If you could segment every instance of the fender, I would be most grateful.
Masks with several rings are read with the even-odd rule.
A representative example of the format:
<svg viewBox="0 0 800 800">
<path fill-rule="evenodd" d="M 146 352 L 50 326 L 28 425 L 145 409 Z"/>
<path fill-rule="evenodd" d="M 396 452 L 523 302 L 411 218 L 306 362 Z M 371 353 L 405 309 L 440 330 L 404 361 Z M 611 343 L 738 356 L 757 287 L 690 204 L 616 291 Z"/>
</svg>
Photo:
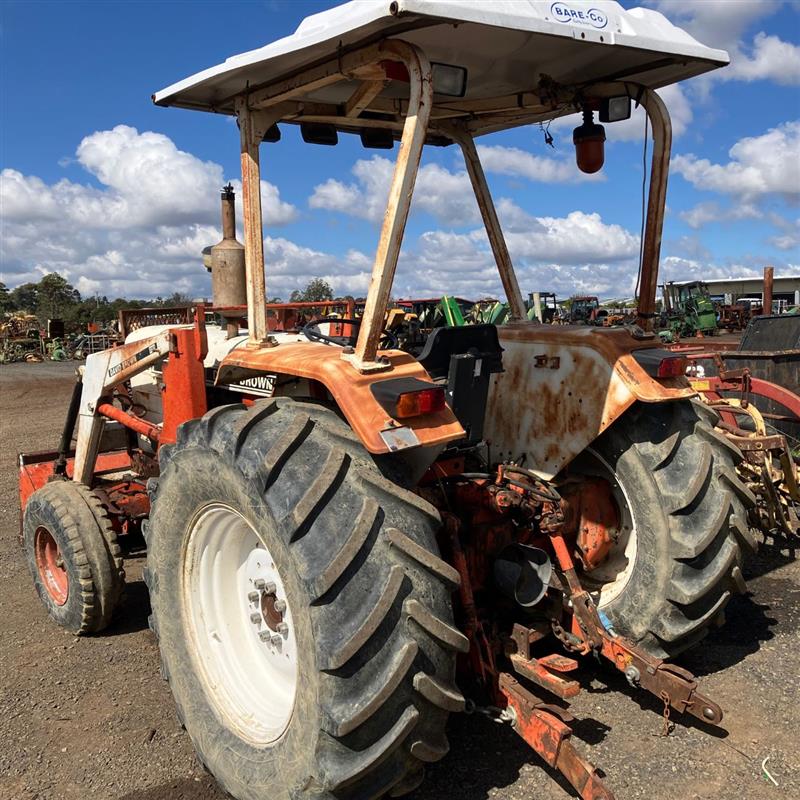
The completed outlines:
<svg viewBox="0 0 800 800">
<path fill-rule="evenodd" d="M 216 380 L 218 386 L 265 374 L 295 376 L 317 381 L 325 387 L 369 453 L 381 454 L 413 447 L 437 446 L 465 437 L 465 431 L 449 407 L 440 411 L 398 421 L 392 418 L 376 399 L 370 388 L 372 384 L 389 379 L 413 377 L 424 381 L 433 382 L 426 371 L 409 353 L 393 350 L 380 352 L 390 362 L 390 368 L 377 373 L 360 373 L 341 357 L 341 348 L 311 342 L 286 342 L 270 348 L 238 347 L 227 354 L 219 364 Z"/>
<path fill-rule="evenodd" d="M 492 460 L 517 460 L 525 453 L 527 466 L 549 480 L 589 445 L 636 401 L 655 403 L 696 397 L 696 393 L 685 377 L 658 379 L 651 378 L 630 354 L 635 350 L 662 347 L 656 339 L 637 340 L 624 328 L 608 329 L 586 326 L 551 326 L 523 322 L 508 324 L 497 329 L 503 350 L 504 372 L 494 376 L 490 388 L 484 434 L 490 445 Z"/>
</svg>

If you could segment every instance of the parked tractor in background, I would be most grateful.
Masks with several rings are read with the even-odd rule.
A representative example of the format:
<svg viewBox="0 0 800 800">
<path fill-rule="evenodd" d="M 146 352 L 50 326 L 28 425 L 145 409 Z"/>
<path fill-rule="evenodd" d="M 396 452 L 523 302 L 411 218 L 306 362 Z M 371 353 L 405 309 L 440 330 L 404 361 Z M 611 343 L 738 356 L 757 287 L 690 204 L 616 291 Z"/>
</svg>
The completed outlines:
<svg viewBox="0 0 800 800">
<path fill-rule="evenodd" d="M 699 281 L 695 281 L 684 284 L 668 283 L 662 285 L 667 327 L 676 338 L 703 335 L 713 335 L 717 330 L 717 313 L 710 296 L 707 284 Z"/>
<path fill-rule="evenodd" d="M 573 296 L 571 300 L 568 319 L 570 324 L 584 324 L 593 325 L 598 324 L 598 318 L 601 313 L 598 297 L 594 296 Z"/>
<path fill-rule="evenodd" d="M 75 387 L 58 451 L 19 457 L 24 547 L 39 597 L 55 621 L 77 634 L 101 631 L 111 619 L 124 582 L 121 542 L 140 529 L 146 541 L 152 628 L 180 719 L 201 760 L 227 793 L 241 800 L 365 800 L 411 792 L 447 750 L 446 718 L 475 704 L 505 720 L 587 800 L 613 798 L 603 776 L 575 750 L 563 701 L 578 694 L 577 659 L 603 659 L 624 674 L 633 692 L 651 692 L 666 707 L 719 726 L 723 712 L 689 672 L 668 662 L 721 622 L 730 596 L 745 589 L 740 564 L 754 543 L 746 519 L 754 498 L 734 472 L 739 454 L 715 428 L 718 415 L 700 402 L 685 377 L 685 358 L 662 349 L 652 331 L 671 139 L 670 116 L 656 89 L 727 64 L 727 54 L 701 45 L 654 11 L 598 0 L 592 9 L 555 4 L 400 0 L 352 3 L 312 16 L 291 36 L 228 60 L 153 95 L 156 104 L 232 115 L 239 125 L 245 246 L 232 246 L 233 192 L 223 191 L 224 239 L 210 255 L 214 305 L 222 324 L 208 326 L 201 306 L 186 323 L 140 326 L 117 348 L 90 355 Z M 604 127 L 629 117 L 634 100 L 646 110 L 653 142 L 636 327 L 550 326 L 530 322 L 476 147 L 476 137 L 581 112 L 584 120 L 573 132 L 578 167 L 591 174 L 603 168 Z M 340 134 L 358 134 L 364 145 L 399 149 L 362 317 L 317 321 L 296 332 L 269 330 L 261 207 L 260 149 L 278 141 L 285 124 L 299 125 L 304 141 L 333 144 Z M 508 304 L 508 323 L 436 327 L 416 357 L 399 349 L 386 329 L 387 309 L 422 151 L 425 144 L 461 149 Z"/>
</svg>

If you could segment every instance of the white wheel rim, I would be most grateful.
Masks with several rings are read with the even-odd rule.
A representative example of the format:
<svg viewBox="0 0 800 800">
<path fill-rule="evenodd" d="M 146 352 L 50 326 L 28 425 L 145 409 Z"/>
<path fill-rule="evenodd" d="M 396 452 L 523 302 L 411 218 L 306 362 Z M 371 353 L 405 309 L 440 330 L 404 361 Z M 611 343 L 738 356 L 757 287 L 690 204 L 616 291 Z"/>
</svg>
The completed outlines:
<svg viewBox="0 0 800 800">
<path fill-rule="evenodd" d="M 637 534 L 635 521 L 630 510 L 630 500 L 625 489 L 618 481 L 611 465 L 590 447 L 587 451 L 593 462 L 582 474 L 591 475 L 602 478 L 609 483 L 620 514 L 620 529 L 606 560 L 592 571 L 584 575 L 587 590 L 594 596 L 598 608 L 604 608 L 620 595 L 627 585 L 633 572 L 637 550 Z"/>
<path fill-rule="evenodd" d="M 256 745 L 265 745 L 277 740 L 286 729 L 293 713 L 297 686 L 298 668 L 294 621 L 283 583 L 272 554 L 245 518 L 231 507 L 221 504 L 212 504 L 203 508 L 189 526 L 186 554 L 183 564 L 184 615 L 194 656 L 208 697 L 226 723 L 241 737 Z"/>
</svg>

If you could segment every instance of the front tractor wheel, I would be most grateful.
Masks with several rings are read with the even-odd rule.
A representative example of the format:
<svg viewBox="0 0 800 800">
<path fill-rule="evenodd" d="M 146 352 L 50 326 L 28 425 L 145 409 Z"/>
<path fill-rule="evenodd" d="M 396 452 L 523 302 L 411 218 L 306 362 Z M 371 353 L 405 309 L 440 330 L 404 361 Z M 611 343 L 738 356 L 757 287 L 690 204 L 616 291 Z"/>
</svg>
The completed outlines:
<svg viewBox="0 0 800 800">
<path fill-rule="evenodd" d="M 656 657 L 669 658 L 692 646 L 705 635 L 711 625 L 724 620 L 724 608 L 733 592 L 745 591 L 741 568 L 744 553 L 754 550 L 755 541 L 747 525 L 747 511 L 755 499 L 735 474 L 739 454 L 713 427 L 715 413 L 695 401 L 639 405 L 620 419 L 571 465 L 569 473 L 583 476 L 573 491 L 586 490 L 577 542 L 583 582 L 616 632 L 626 636 Z"/>
<path fill-rule="evenodd" d="M 455 655 L 469 644 L 452 625 L 451 592 L 458 580 L 457 573 L 439 558 L 435 537 L 439 516 L 431 506 L 383 477 L 351 431 L 329 410 L 280 398 L 251 406 L 225 406 L 181 427 L 175 448 L 161 448 L 161 477 L 154 483 L 146 575 L 153 611 L 151 625 L 159 640 L 163 673 L 170 683 L 179 715 L 201 760 L 225 790 L 239 800 L 364 800 L 411 791 L 422 779 L 424 764 L 443 758 L 448 748 L 444 730 L 448 713 L 462 709 L 464 701 L 454 685 Z"/>
<path fill-rule="evenodd" d="M 23 542 L 27 560 L 38 595 L 53 620 L 66 629 L 77 634 L 97 633 L 108 625 L 121 595 L 124 583 L 121 550 L 109 518 L 97 496 L 87 487 L 72 481 L 53 481 L 34 492 L 26 504 L 23 520 Z"/>
</svg>

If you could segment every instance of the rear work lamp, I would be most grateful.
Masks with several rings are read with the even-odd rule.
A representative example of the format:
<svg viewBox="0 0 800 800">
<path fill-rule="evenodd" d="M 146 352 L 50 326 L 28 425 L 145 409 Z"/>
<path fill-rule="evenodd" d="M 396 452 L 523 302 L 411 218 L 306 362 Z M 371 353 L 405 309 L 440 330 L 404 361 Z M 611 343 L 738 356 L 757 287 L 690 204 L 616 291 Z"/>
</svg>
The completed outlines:
<svg viewBox="0 0 800 800">
<path fill-rule="evenodd" d="M 436 94 L 457 97 L 462 97 L 466 94 L 467 82 L 467 68 L 459 66 L 435 62 L 431 62 L 433 91 Z M 409 82 L 409 77 L 406 65 L 401 62 L 393 61 L 382 61 L 382 65 L 388 79 Z"/>
<path fill-rule="evenodd" d="M 610 123 L 628 119 L 631 115 L 631 101 L 630 97 L 626 95 L 604 98 L 601 103 L 599 113 L 599 118 L 601 122 Z"/>
<path fill-rule="evenodd" d="M 453 65 L 432 62 L 432 80 L 434 93 L 448 96 L 459 97 L 464 97 L 467 85 L 467 72 L 466 68 Z"/>
</svg>

